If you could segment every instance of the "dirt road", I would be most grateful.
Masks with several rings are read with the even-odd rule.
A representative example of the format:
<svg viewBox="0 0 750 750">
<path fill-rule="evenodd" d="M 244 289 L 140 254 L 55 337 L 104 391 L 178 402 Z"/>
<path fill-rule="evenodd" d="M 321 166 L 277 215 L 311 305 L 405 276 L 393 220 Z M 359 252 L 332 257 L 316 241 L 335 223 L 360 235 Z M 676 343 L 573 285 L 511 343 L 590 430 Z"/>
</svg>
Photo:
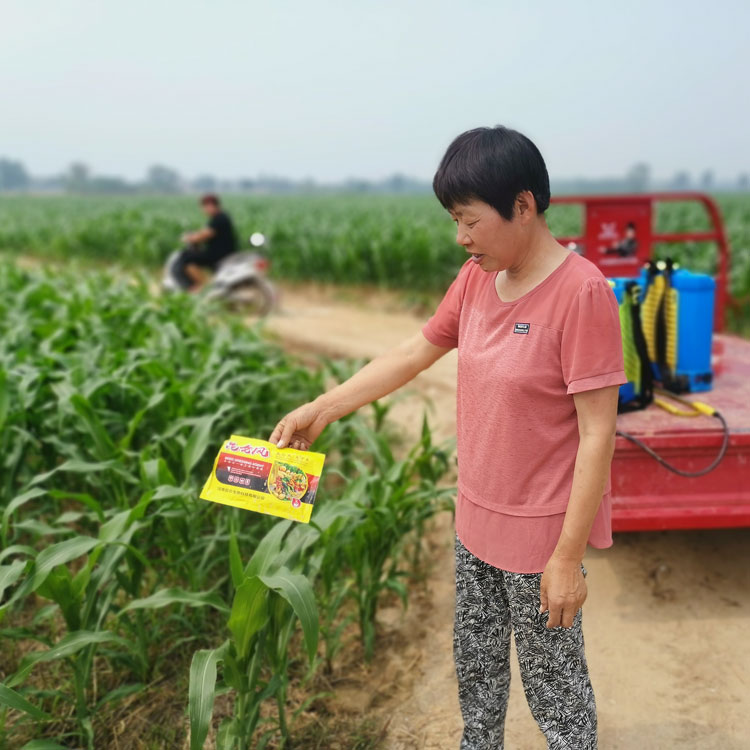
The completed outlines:
<svg viewBox="0 0 750 750">
<path fill-rule="evenodd" d="M 750 749 L 750 529 L 729 530 L 619 534 L 610 550 L 589 549 L 585 560 L 589 590 L 583 617 L 588 662 L 597 700 L 601 750 L 660 750 L 668 748 L 699 748 L 703 750 Z M 398 608 L 381 613 L 382 634 L 376 663 L 337 697 L 344 709 L 381 717 L 389 725 L 385 746 L 391 750 L 458 749 L 461 727 L 452 660 L 453 573 L 451 517 L 440 517 L 429 537 L 433 563 L 424 591 L 416 591 L 405 616 Z M 387 294 L 341 302 L 318 292 L 296 290 L 287 294 L 284 312 L 270 319 L 268 325 L 291 349 L 370 358 L 417 330 L 424 319 L 405 312 L 385 312 L 396 307 Z M 431 422 L 440 436 L 450 435 L 455 427 L 455 355 L 447 356 L 415 381 L 411 396 L 398 404 L 393 413 L 408 430 L 417 428 L 426 395 Z M 542 750 L 547 746 L 528 710 L 515 660 L 506 729 L 506 747 L 510 750 Z"/>
</svg>

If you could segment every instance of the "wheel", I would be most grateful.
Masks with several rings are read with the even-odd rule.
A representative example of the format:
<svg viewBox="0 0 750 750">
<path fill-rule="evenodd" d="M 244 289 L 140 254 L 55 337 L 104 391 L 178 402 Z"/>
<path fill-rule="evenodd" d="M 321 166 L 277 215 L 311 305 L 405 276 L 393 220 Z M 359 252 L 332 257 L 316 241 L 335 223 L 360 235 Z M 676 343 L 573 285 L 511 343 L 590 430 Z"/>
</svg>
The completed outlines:
<svg viewBox="0 0 750 750">
<path fill-rule="evenodd" d="M 274 301 L 274 296 L 273 291 L 269 284 L 256 280 L 250 280 L 238 284 L 230 289 L 226 297 L 227 301 L 234 306 L 249 310 L 256 313 L 261 316 L 267 315 L 273 307 Z"/>
</svg>

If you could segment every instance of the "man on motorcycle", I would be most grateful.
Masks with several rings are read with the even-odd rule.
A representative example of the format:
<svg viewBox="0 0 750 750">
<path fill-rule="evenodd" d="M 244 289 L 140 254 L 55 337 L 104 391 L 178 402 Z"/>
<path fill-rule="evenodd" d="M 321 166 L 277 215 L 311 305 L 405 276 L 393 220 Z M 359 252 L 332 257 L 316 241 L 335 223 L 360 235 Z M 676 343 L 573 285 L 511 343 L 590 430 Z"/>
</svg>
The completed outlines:
<svg viewBox="0 0 750 750">
<path fill-rule="evenodd" d="M 210 193 L 201 197 L 200 202 L 201 208 L 208 218 L 206 227 L 184 235 L 183 239 L 187 244 L 180 254 L 174 271 L 182 286 L 192 292 L 200 289 L 206 279 L 200 268 L 205 268 L 215 271 L 220 261 L 237 250 L 236 234 L 231 218 L 222 208 L 218 196 Z"/>
</svg>

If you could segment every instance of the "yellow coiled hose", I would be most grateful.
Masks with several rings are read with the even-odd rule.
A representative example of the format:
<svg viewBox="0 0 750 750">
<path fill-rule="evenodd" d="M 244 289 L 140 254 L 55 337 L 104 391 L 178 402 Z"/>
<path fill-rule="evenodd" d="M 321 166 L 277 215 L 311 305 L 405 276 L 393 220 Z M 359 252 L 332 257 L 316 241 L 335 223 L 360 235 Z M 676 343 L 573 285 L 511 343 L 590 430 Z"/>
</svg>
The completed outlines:
<svg viewBox="0 0 750 750">
<path fill-rule="evenodd" d="M 671 373 L 675 373 L 677 368 L 678 337 L 678 294 L 677 290 L 670 286 L 667 291 L 665 299 L 666 339 L 666 363 Z"/>
<path fill-rule="evenodd" d="M 653 362 L 658 362 L 657 341 L 657 334 L 656 334 L 658 311 L 663 297 L 666 285 L 663 275 L 657 274 L 653 279 L 647 288 L 646 295 L 641 307 L 642 325 L 647 347 L 649 359 Z"/>
<path fill-rule="evenodd" d="M 649 358 L 653 362 L 662 364 L 658 344 L 658 330 L 660 309 L 663 305 L 665 341 L 664 363 L 669 372 L 661 374 L 663 380 L 669 380 L 676 371 L 678 350 L 678 292 L 668 282 L 663 272 L 666 267 L 660 263 L 658 267 L 662 272 L 655 275 L 648 286 L 641 310 L 642 322 Z"/>
</svg>

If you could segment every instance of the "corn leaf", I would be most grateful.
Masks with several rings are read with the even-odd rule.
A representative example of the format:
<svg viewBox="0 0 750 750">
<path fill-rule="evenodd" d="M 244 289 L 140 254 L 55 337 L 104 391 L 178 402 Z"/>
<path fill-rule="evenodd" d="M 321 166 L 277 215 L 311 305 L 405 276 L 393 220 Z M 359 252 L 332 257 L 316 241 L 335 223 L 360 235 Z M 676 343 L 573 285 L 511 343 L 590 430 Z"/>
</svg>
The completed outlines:
<svg viewBox="0 0 750 750">
<path fill-rule="evenodd" d="M 228 628 L 232 634 L 236 650 L 241 660 L 245 659 L 248 655 L 252 637 L 265 626 L 269 616 L 268 605 L 268 587 L 257 576 L 247 577 L 236 590 L 228 623 Z"/>
<path fill-rule="evenodd" d="M 150 610 L 157 609 L 175 604 L 182 604 L 194 607 L 210 606 L 220 611 L 229 613 L 230 609 L 215 592 L 192 592 L 179 588 L 171 588 L 158 591 L 149 597 L 133 600 L 121 610 L 119 614 L 138 609 L 146 609 Z"/>
<path fill-rule="evenodd" d="M 0 704 L 8 708 L 25 712 L 34 718 L 40 720 L 50 719 L 51 717 L 46 713 L 32 704 L 17 692 L 3 683 L 0 683 Z"/>
<path fill-rule="evenodd" d="M 217 663 L 221 655 L 221 648 L 212 650 L 199 650 L 194 653 L 190 669 L 189 686 L 190 750 L 202 750 L 211 722 L 214 705 L 217 670 Z"/>
<path fill-rule="evenodd" d="M 310 581 L 303 575 L 292 572 L 286 568 L 282 568 L 272 575 L 259 575 L 260 580 L 267 586 L 281 595 L 293 608 L 302 625 L 304 639 L 310 661 L 313 662 L 317 649 L 319 624 L 317 607 L 314 592 Z"/>
<path fill-rule="evenodd" d="M 4 591 L 15 583 L 21 576 L 26 568 L 27 562 L 20 560 L 16 560 L 10 564 L 0 566 L 0 601 L 1 603 Z"/>
<path fill-rule="evenodd" d="M 99 540 L 86 536 L 80 536 L 51 545 L 42 550 L 37 557 L 32 581 L 31 590 L 35 590 L 41 585 L 52 570 L 59 565 L 63 565 L 89 552 L 101 542 Z"/>
</svg>

